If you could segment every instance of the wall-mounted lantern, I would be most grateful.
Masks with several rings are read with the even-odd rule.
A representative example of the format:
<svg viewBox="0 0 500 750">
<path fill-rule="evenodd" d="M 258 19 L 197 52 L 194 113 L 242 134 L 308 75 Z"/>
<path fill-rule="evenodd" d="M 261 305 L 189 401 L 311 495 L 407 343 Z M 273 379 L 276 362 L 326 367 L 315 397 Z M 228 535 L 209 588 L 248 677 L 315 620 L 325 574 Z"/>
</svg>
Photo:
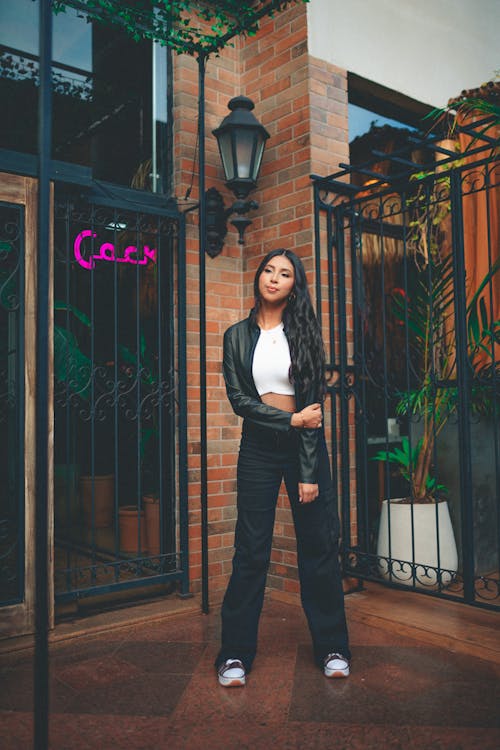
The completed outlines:
<svg viewBox="0 0 500 750">
<path fill-rule="evenodd" d="M 256 187 L 266 140 L 270 135 L 252 113 L 254 106 L 252 100 L 244 96 L 238 96 L 229 101 L 228 106 L 231 112 L 213 132 L 217 140 L 227 185 L 235 195 L 236 200 L 230 208 L 226 209 L 221 194 L 214 188 L 210 188 L 206 193 L 207 253 L 213 258 L 221 252 L 227 231 L 227 218 L 234 213 L 238 215 L 230 222 L 237 228 L 239 235 L 239 243 L 243 245 L 243 237 L 246 228 L 252 221 L 245 217 L 249 210 L 258 208 L 258 203 L 252 200 L 247 201 L 248 194 Z"/>
</svg>

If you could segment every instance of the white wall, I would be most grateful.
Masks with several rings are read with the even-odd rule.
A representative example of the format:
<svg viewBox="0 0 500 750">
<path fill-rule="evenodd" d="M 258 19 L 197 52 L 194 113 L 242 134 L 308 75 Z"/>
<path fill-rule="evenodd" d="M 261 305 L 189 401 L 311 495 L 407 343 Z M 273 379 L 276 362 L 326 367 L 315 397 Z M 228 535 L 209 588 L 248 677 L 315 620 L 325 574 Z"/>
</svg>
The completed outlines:
<svg viewBox="0 0 500 750">
<path fill-rule="evenodd" d="M 308 30 L 310 54 L 356 74 L 428 104 L 441 107 L 465 88 L 474 88 L 491 79 L 500 67 L 500 0 L 310 0 L 308 7 Z"/>
</svg>

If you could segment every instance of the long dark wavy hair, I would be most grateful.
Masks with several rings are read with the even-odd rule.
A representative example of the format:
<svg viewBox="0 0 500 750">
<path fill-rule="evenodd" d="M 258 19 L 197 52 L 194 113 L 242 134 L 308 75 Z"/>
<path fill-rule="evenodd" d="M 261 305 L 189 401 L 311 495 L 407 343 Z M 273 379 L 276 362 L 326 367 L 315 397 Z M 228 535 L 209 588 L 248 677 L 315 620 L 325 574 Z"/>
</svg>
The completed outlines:
<svg viewBox="0 0 500 750">
<path fill-rule="evenodd" d="M 256 322 L 260 306 L 259 279 L 264 269 L 273 258 L 279 255 L 285 256 L 293 266 L 295 283 L 283 313 L 283 322 L 290 348 L 291 364 L 291 381 L 297 383 L 300 391 L 305 393 L 312 386 L 319 400 L 323 399 L 326 392 L 325 369 L 325 350 L 318 321 L 311 302 L 304 267 L 299 257 L 291 251 L 286 249 L 277 249 L 268 253 L 261 262 L 256 272 L 254 283 L 255 306 L 252 311 L 253 318 Z"/>
</svg>

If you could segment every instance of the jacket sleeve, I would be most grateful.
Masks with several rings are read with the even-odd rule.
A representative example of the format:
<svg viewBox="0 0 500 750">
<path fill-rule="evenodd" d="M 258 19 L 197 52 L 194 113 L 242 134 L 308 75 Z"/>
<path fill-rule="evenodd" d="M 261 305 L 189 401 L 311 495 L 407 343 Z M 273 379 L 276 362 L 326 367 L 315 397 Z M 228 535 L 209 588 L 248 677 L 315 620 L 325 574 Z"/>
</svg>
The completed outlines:
<svg viewBox="0 0 500 750">
<path fill-rule="evenodd" d="M 291 429 L 291 413 L 265 404 L 256 397 L 243 392 L 235 361 L 234 350 L 230 328 L 224 334 L 223 357 L 223 371 L 226 387 L 227 396 L 235 413 L 240 416 L 249 419 L 259 426 L 268 427 L 286 432 Z"/>
<path fill-rule="evenodd" d="M 298 448 L 299 482 L 316 484 L 318 480 L 318 445 L 321 429 L 298 429 Z"/>
<path fill-rule="evenodd" d="M 297 429 L 298 437 L 298 452 L 299 482 L 316 484 L 318 480 L 319 454 L 318 453 L 319 440 L 322 432 L 322 428 L 316 429 Z M 302 408 L 313 403 L 320 402 L 318 395 L 312 387 L 305 399 L 297 405 Z"/>
</svg>

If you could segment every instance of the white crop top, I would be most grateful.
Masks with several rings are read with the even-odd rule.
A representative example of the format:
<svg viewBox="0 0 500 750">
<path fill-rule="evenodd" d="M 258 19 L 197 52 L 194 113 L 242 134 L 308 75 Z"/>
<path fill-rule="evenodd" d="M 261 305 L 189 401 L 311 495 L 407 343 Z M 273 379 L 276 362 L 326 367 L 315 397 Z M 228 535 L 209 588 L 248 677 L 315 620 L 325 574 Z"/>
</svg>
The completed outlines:
<svg viewBox="0 0 500 750">
<path fill-rule="evenodd" d="M 258 394 L 273 393 L 284 395 L 295 395 L 294 388 L 289 379 L 289 374 L 291 362 L 289 347 L 284 331 L 283 322 L 271 330 L 261 330 L 260 335 L 254 353 L 252 368 L 252 374 Z"/>
</svg>

